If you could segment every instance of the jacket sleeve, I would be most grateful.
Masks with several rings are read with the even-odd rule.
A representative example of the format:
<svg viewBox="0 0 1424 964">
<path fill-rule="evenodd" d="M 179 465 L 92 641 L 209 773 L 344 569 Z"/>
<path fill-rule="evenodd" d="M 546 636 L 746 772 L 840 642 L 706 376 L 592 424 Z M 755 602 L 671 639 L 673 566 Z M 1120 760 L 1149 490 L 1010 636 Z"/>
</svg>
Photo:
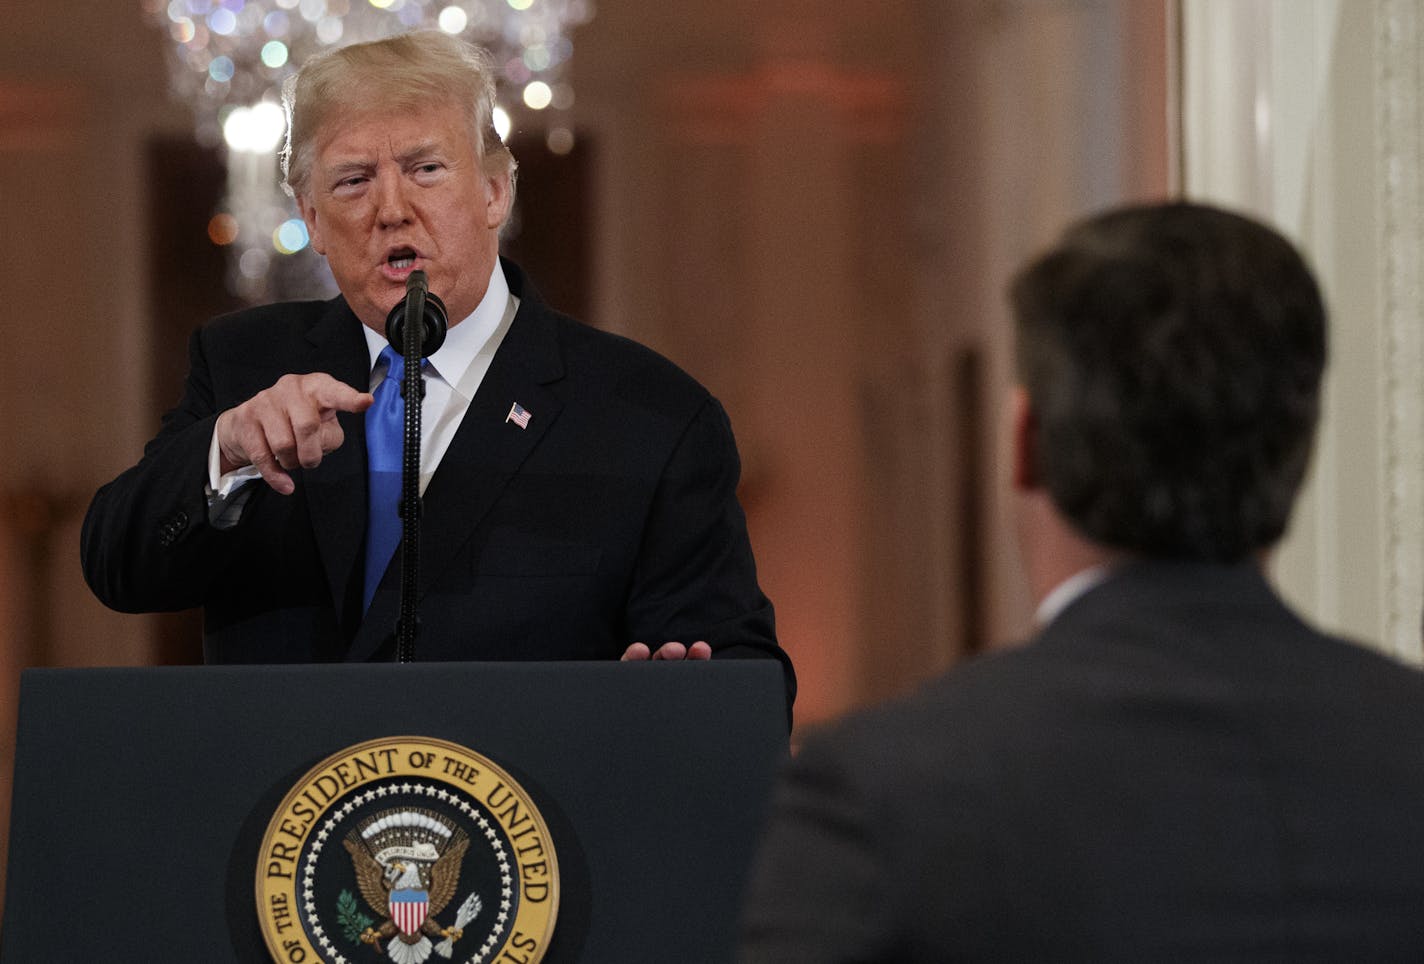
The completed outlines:
<svg viewBox="0 0 1424 964">
<path fill-rule="evenodd" d="M 209 525 L 206 491 L 207 458 L 217 413 L 211 378 L 200 330 L 189 341 L 190 366 L 181 403 L 165 415 L 158 435 L 147 444 L 141 461 L 95 493 L 81 531 L 81 561 L 86 581 L 98 598 L 109 607 L 124 612 L 170 611 L 202 605 L 211 582 L 221 574 L 227 546 L 240 537 L 238 531 L 221 531 Z"/>
<path fill-rule="evenodd" d="M 709 396 L 688 424 L 671 455 L 659 481 L 645 529 L 628 602 L 627 617 L 632 639 L 655 647 L 665 641 L 708 641 L 715 657 L 772 657 L 783 662 L 789 700 L 795 697 L 795 678 L 789 659 L 775 639 L 773 606 L 759 588 L 745 517 L 736 495 L 741 465 L 729 421 L 721 404 Z"/>
</svg>

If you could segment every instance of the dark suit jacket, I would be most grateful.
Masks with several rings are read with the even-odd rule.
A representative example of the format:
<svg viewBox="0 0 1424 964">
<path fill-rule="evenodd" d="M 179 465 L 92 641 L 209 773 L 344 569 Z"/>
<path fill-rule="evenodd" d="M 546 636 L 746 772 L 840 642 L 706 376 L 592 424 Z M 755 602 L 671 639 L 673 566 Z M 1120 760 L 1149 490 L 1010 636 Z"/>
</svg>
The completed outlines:
<svg viewBox="0 0 1424 964">
<path fill-rule="evenodd" d="M 1424 961 L 1424 675 L 1364 648 L 1321 635 L 1292 616 L 1253 568 L 1145 562 L 1129 567 L 1074 602 L 1032 644 L 958 668 L 910 698 L 852 719 L 807 742 L 785 775 L 748 901 L 744 960 L 777 963 L 959 961 L 1288 962 Z"/>
<path fill-rule="evenodd" d="M 728 421 L 719 403 L 686 374 L 647 348 L 578 323 L 548 308 L 515 266 L 503 263 L 512 292 L 522 300 L 517 314 L 424 497 L 420 568 L 421 631 L 415 654 L 421 660 L 615 658 L 632 641 L 708 640 L 717 655 L 784 656 L 774 638 L 772 607 L 758 587 L 743 515 L 735 495 L 740 466 Z M 205 607 L 205 659 L 218 663 L 388 659 L 399 594 L 399 552 L 365 617 L 360 611 L 366 495 L 364 417 L 341 415 L 346 442 L 312 471 L 295 471 L 296 494 L 284 498 L 258 482 L 237 526 L 224 532 L 208 524 L 204 490 L 207 452 L 217 413 L 244 401 L 286 374 L 324 371 L 365 392 L 369 385 L 369 357 L 359 322 L 341 297 L 332 301 L 273 305 L 218 318 L 194 335 L 185 394 L 137 465 L 97 492 L 84 523 L 82 549 L 85 577 L 100 599 L 113 608 L 132 612 Z M 515 401 L 533 414 L 526 430 L 505 419 Z"/>
</svg>

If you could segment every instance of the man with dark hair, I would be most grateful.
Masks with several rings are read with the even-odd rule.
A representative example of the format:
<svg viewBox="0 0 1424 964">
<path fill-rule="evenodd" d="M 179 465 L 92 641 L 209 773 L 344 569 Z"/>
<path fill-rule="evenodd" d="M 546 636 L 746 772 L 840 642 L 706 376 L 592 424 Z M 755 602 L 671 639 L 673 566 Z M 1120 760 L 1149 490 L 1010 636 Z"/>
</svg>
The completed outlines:
<svg viewBox="0 0 1424 964">
<path fill-rule="evenodd" d="M 1013 284 L 1020 382 L 1012 400 L 1013 474 L 1022 547 L 1041 629 L 1031 643 L 957 668 L 913 696 L 840 723 L 807 741 L 785 775 L 749 895 L 744 944 L 746 962 L 1091 961 L 1395 961 L 1424 959 L 1424 747 L 1424 675 L 1356 644 L 1311 630 L 1274 595 L 1262 572 L 1265 554 L 1282 534 L 1310 453 L 1326 350 L 1326 318 L 1314 280 L 1291 244 L 1260 224 L 1220 210 L 1182 203 L 1115 210 L 1073 228 Z"/>
<path fill-rule="evenodd" d="M 1183 205 L 1165 209 L 1127 209 L 1079 225 L 1053 250 L 1021 274 L 1011 290 L 1018 335 L 1018 372 L 1035 441 L 1033 470 L 1055 505 L 1083 536 L 1102 545 L 1153 556 L 1231 563 L 1272 545 L 1281 537 L 1309 458 L 1326 352 L 1326 324 L 1321 298 L 1307 267 L 1286 240 L 1260 225 L 1218 210 Z"/>
</svg>

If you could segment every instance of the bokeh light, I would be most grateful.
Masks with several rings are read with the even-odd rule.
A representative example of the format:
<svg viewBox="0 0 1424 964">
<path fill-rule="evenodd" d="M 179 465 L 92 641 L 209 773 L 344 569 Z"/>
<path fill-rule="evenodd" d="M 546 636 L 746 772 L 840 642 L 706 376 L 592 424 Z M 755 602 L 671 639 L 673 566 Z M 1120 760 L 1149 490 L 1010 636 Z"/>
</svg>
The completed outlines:
<svg viewBox="0 0 1424 964">
<path fill-rule="evenodd" d="M 531 74 L 521 55 L 510 59 L 504 65 L 505 79 L 510 85 L 521 86 L 530 79 Z"/>
<path fill-rule="evenodd" d="M 304 222 L 298 218 L 292 218 L 282 223 L 273 233 L 273 246 L 280 254 L 289 255 L 296 253 L 306 247 L 309 241 L 309 236 Z"/>
<path fill-rule="evenodd" d="M 438 24 L 441 30 L 453 36 L 463 32 L 468 24 L 468 16 L 462 8 L 455 6 L 446 6 L 440 13 L 438 17 Z"/>
<path fill-rule="evenodd" d="M 507 142 L 512 128 L 512 124 L 510 116 L 504 108 L 497 106 L 492 110 L 492 122 L 501 140 Z"/>
<path fill-rule="evenodd" d="M 271 153 L 281 141 L 285 130 L 285 117 L 281 107 L 271 102 L 262 102 L 250 108 L 240 107 L 230 110 L 223 124 L 223 136 L 229 147 L 236 151 L 254 153 Z"/>
<path fill-rule="evenodd" d="M 329 45 L 334 44 L 341 40 L 344 32 L 343 20 L 338 16 L 328 15 L 323 17 L 317 22 L 316 29 L 317 37 L 321 43 Z"/>
<path fill-rule="evenodd" d="M 207 25 L 213 33 L 223 36 L 230 36 L 237 29 L 237 17 L 233 12 L 225 8 L 218 8 L 210 13 L 207 18 Z"/>
<path fill-rule="evenodd" d="M 556 127 L 549 131 L 546 138 L 546 143 L 549 150 L 556 155 L 566 155 L 572 151 L 575 143 L 575 136 L 570 129 L 563 127 Z"/>
<path fill-rule="evenodd" d="M 224 212 L 213 215 L 207 226 L 207 234 L 212 243 L 219 246 L 225 246 L 231 244 L 237 239 L 239 231 L 239 225 L 237 220 L 232 214 Z"/>
<path fill-rule="evenodd" d="M 232 79 L 235 71 L 233 62 L 228 56 L 220 56 L 213 59 L 208 68 L 208 73 L 212 80 L 222 83 L 226 83 Z"/>
<path fill-rule="evenodd" d="M 541 81 L 534 81 L 525 86 L 523 93 L 523 99 L 526 105 L 535 110 L 542 110 L 549 106 L 552 100 L 552 91 L 548 84 Z"/>
<path fill-rule="evenodd" d="M 271 258 L 263 248 L 252 248 L 242 253 L 238 263 L 240 274 L 249 279 L 259 279 L 265 276 L 271 264 Z"/>
<path fill-rule="evenodd" d="M 286 64 L 289 57 L 288 49 L 284 43 L 278 40 L 272 40 L 265 44 L 261 51 L 261 59 L 266 66 L 273 69 L 279 68 Z"/>
</svg>

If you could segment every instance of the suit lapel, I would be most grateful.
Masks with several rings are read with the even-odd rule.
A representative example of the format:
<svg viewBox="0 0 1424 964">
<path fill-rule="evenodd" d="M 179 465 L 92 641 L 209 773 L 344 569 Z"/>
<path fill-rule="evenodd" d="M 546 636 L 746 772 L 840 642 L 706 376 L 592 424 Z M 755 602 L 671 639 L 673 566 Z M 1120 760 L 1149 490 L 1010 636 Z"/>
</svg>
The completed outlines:
<svg viewBox="0 0 1424 964">
<path fill-rule="evenodd" d="M 548 386 L 563 377 L 563 363 L 553 316 L 526 284 L 520 292 L 521 278 L 511 277 L 511 289 L 522 297 L 519 310 L 430 482 L 422 500 L 419 596 L 423 600 L 435 580 L 452 565 L 505 487 L 559 416 L 563 403 Z M 391 633 L 399 608 L 395 594 L 379 592 L 356 635 L 347 659 L 358 661 L 369 659 Z M 531 416 L 524 429 L 507 417 L 516 402 Z"/>
<path fill-rule="evenodd" d="M 364 538 L 366 510 L 366 458 L 363 414 L 339 413 L 337 417 L 345 435 L 344 444 L 324 457 L 318 468 L 302 472 L 313 530 L 338 618 L 346 614 L 353 586 L 352 579 Z M 363 392 L 369 389 L 369 355 L 360 323 L 341 298 L 332 301 L 325 315 L 307 334 L 313 348 L 312 371 L 324 371 Z"/>
</svg>

